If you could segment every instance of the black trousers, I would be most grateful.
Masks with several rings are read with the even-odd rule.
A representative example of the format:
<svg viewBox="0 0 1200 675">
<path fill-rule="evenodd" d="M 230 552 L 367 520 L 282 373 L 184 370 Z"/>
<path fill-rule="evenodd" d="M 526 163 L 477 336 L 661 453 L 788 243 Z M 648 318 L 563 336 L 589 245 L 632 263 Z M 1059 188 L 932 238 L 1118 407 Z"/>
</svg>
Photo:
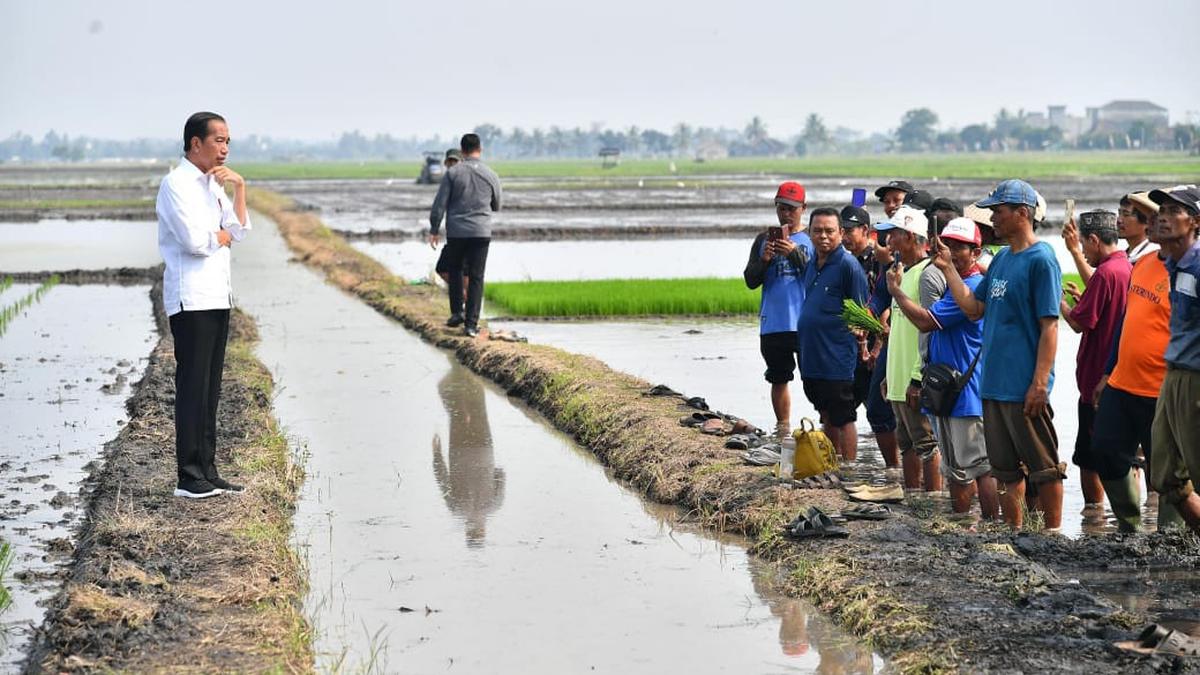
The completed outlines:
<svg viewBox="0 0 1200 675">
<path fill-rule="evenodd" d="M 464 326 L 477 327 L 481 307 L 487 258 L 490 241 L 490 237 L 469 237 L 465 238 L 447 238 L 446 251 L 449 278 L 448 283 L 449 306 L 451 314 L 464 314 Z M 462 281 L 463 276 L 468 276 L 466 307 L 464 313 Z"/>
<path fill-rule="evenodd" d="M 174 342 L 176 366 L 175 382 L 176 386 L 175 411 L 177 471 L 178 481 L 209 480 L 219 477 L 215 464 L 217 411 L 220 394 L 225 352 L 229 329 L 230 310 L 183 311 L 170 316 L 170 326 Z"/>
</svg>

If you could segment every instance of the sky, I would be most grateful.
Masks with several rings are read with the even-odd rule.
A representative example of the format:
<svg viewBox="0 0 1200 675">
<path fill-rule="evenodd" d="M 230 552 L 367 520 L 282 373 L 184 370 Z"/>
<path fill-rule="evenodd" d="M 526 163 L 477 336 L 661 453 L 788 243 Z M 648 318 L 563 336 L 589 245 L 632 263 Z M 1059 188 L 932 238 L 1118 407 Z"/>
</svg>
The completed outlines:
<svg viewBox="0 0 1200 675">
<path fill-rule="evenodd" d="M 453 137 L 482 123 L 525 127 L 671 128 L 676 125 L 741 127 L 759 115 L 775 137 L 798 133 L 810 112 L 822 115 L 828 127 L 844 126 L 868 132 L 894 130 L 905 110 L 928 106 L 939 115 L 941 129 L 992 120 L 999 107 L 1043 111 L 1050 104 L 1066 104 L 1071 115 L 1116 99 L 1147 99 L 1168 108 L 1171 121 L 1200 122 L 1200 3 L 1193 0 L 1006 0 L 1002 2 L 871 0 L 722 0 L 656 1 L 367 0 L 203 3 L 168 0 L 0 0 L 0 138 L 21 130 L 39 139 L 46 131 L 107 138 L 168 138 L 179 135 L 189 113 L 212 109 L 228 118 L 232 133 L 310 140 L 331 139 L 345 131 Z"/>
</svg>

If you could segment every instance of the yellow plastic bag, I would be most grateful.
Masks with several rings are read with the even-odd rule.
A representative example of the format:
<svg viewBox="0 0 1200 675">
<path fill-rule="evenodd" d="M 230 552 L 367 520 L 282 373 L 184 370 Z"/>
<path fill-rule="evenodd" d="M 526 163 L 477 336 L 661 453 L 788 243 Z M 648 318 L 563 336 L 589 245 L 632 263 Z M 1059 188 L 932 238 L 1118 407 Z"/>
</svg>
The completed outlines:
<svg viewBox="0 0 1200 675">
<path fill-rule="evenodd" d="M 793 438 L 795 442 L 795 449 L 793 469 L 793 479 L 802 479 L 838 469 L 838 459 L 832 442 L 824 432 L 816 428 L 812 420 L 804 418 L 797 429 L 793 433 Z"/>
</svg>

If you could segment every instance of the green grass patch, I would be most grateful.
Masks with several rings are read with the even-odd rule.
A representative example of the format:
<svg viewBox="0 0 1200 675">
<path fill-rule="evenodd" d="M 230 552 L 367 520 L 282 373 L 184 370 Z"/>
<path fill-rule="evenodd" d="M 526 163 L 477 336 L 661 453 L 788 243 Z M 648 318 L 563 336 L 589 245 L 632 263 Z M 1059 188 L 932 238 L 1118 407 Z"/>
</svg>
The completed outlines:
<svg viewBox="0 0 1200 675">
<path fill-rule="evenodd" d="M 11 604 L 11 595 L 5 583 L 6 576 L 13 560 L 13 553 L 11 545 L 6 541 L 0 539 L 0 612 L 6 610 Z"/>
<path fill-rule="evenodd" d="M 488 300 L 502 307 L 512 316 L 535 317 L 593 317 L 671 315 L 738 315 L 753 314 L 758 311 L 760 294 L 758 290 L 748 290 L 742 279 L 702 278 L 680 279 L 630 279 L 571 281 L 493 282 L 486 286 L 485 295 Z"/>
<path fill-rule="evenodd" d="M 141 198 L 139 199 L 29 199 L 0 200 L 0 210 L 48 210 L 71 209 L 106 209 L 139 208 L 151 207 L 155 203 L 149 198 Z"/>
<path fill-rule="evenodd" d="M 999 179 L 1013 177 L 1031 179 L 1059 177 L 1135 176 L 1193 177 L 1200 173 L 1200 157 L 1181 153 L 1128 151 L 1122 152 L 1037 152 L 937 154 L 894 154 L 855 156 L 829 156 L 794 158 L 726 158 L 698 162 L 688 158 L 665 159 L 628 159 L 615 167 L 603 168 L 598 159 L 559 160 L 486 160 L 503 178 L 632 178 L 648 176 L 708 176 L 726 174 L 788 174 L 800 176 L 889 177 L 897 176 L 915 179 L 946 178 Z M 422 165 L 415 159 L 408 161 L 257 163 L 238 164 L 237 169 L 248 179 L 415 179 Z"/>
<path fill-rule="evenodd" d="M 759 311 L 760 291 L 747 289 L 741 278 L 687 278 L 683 279 L 626 279 L 567 281 L 489 282 L 485 288 L 485 297 L 500 308 L 498 313 L 514 317 L 602 317 L 692 315 L 754 315 Z M 1063 281 L 1073 281 L 1083 287 L 1079 274 L 1063 274 Z"/>
</svg>

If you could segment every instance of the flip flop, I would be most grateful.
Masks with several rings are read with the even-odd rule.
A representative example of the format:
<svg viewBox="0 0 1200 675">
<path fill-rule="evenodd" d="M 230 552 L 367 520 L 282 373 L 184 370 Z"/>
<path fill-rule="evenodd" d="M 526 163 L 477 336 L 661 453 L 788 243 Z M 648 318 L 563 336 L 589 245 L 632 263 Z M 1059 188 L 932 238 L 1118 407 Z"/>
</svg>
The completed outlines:
<svg viewBox="0 0 1200 675">
<path fill-rule="evenodd" d="M 704 398 L 697 396 L 696 397 L 692 397 L 685 400 L 685 404 L 693 408 L 704 411 L 708 411 L 709 407 Z"/>
<path fill-rule="evenodd" d="M 863 503 L 842 511 L 842 514 L 845 518 L 853 520 L 869 520 L 874 521 L 885 520 L 894 516 L 891 511 L 886 505 L 875 503 Z"/>
<path fill-rule="evenodd" d="M 746 434 L 751 435 L 764 436 L 765 432 L 743 419 L 730 420 L 734 423 L 732 433 L 739 434 Z"/>
<path fill-rule="evenodd" d="M 642 393 L 642 396 L 675 396 L 682 397 L 682 394 L 663 384 L 659 384 L 652 387 L 648 390 Z"/>
<path fill-rule="evenodd" d="M 1158 624 L 1150 624 L 1143 629 L 1136 640 L 1115 642 L 1114 646 L 1123 650 L 1145 655 L 1156 654 L 1166 654 L 1185 657 L 1195 657 L 1200 656 L 1200 638 L 1194 637 L 1180 631 L 1170 629 Z"/>
<path fill-rule="evenodd" d="M 740 450 L 748 450 L 754 448 L 763 446 L 767 441 L 758 436 L 750 434 L 738 433 L 733 430 L 725 444 L 725 448 Z"/>
<path fill-rule="evenodd" d="M 726 434 L 724 420 L 719 417 L 706 420 L 699 427 L 700 432 L 707 435 L 713 435 L 722 436 Z"/>
<path fill-rule="evenodd" d="M 871 487 L 866 489 L 853 492 L 848 495 L 849 499 L 853 501 L 866 502 L 892 503 L 901 503 L 904 498 L 904 491 L 902 487 L 898 485 L 893 485 L 882 487 Z"/>
<path fill-rule="evenodd" d="M 814 506 L 809 508 L 807 513 L 799 515 L 784 527 L 784 534 L 790 538 L 798 539 L 815 538 L 844 538 L 849 536 L 849 532 L 846 528 L 836 524 L 830 516 Z"/>
<path fill-rule="evenodd" d="M 720 415 L 710 412 L 695 412 L 688 416 L 681 418 L 679 422 L 681 426 L 690 427 L 694 427 L 699 426 L 712 419 L 721 419 Z"/>
<path fill-rule="evenodd" d="M 764 447 L 755 448 L 741 454 L 741 458 L 748 464 L 759 466 L 769 466 L 777 464 L 781 461 L 780 453 L 764 446 Z"/>
</svg>

